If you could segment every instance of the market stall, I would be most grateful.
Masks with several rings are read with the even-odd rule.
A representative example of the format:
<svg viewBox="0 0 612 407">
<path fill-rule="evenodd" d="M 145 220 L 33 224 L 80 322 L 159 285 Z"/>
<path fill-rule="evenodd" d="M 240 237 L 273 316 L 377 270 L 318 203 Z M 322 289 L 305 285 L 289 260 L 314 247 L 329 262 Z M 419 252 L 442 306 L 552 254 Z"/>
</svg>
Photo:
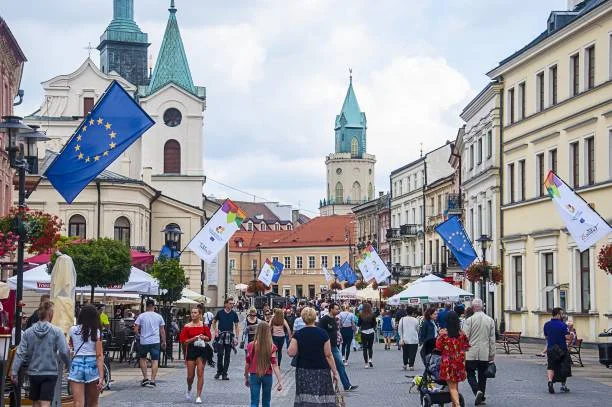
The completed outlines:
<svg viewBox="0 0 612 407">
<path fill-rule="evenodd" d="M 386 304 L 391 305 L 407 304 L 416 305 L 428 303 L 443 303 L 464 301 L 473 299 L 473 294 L 460 288 L 446 282 L 442 279 L 434 275 L 428 275 L 415 281 L 405 290 L 389 298 Z"/>
</svg>

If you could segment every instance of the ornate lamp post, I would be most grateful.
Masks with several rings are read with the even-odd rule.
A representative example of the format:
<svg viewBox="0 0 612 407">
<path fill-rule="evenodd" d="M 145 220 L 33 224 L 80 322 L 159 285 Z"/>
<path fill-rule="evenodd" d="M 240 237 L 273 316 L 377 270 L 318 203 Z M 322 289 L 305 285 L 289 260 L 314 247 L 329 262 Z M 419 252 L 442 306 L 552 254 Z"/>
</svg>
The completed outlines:
<svg viewBox="0 0 612 407">
<path fill-rule="evenodd" d="M 175 256 L 175 252 L 179 252 L 178 244 L 180 240 L 180 236 L 184 233 L 175 225 L 168 225 L 160 232 L 164 233 L 164 237 L 165 245 L 170 249 L 171 253 L 170 257 L 172 260 Z"/>
<path fill-rule="evenodd" d="M 492 240 L 487 234 L 482 234 L 476 241 L 480 243 L 482 251 L 482 258 L 483 264 L 486 263 L 486 251 L 490 246 Z M 487 306 L 486 305 L 487 279 L 488 272 L 484 274 L 481 285 L 481 298 L 483 302 L 483 305 Z M 486 311 L 486 306 L 485 308 Z"/>
</svg>

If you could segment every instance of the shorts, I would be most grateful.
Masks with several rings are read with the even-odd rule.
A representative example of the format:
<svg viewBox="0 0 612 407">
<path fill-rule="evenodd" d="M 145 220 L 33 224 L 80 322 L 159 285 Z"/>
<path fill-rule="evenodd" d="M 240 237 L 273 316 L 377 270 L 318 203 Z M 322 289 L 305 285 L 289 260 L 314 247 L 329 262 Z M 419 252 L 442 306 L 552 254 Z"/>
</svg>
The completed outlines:
<svg viewBox="0 0 612 407">
<path fill-rule="evenodd" d="M 33 401 L 53 401 L 55 388 L 58 376 L 54 375 L 33 375 L 29 377 L 30 384 L 29 399 Z"/>
<path fill-rule="evenodd" d="M 384 331 L 382 332 L 385 339 L 386 338 L 393 338 L 394 336 L 394 332 L 392 331 Z"/>
<path fill-rule="evenodd" d="M 199 358 L 200 358 L 206 363 L 209 358 L 212 357 L 212 349 L 210 346 L 202 347 L 198 347 L 192 344 L 188 344 L 185 360 L 190 361 L 194 361 Z"/>
<path fill-rule="evenodd" d="M 98 381 L 100 377 L 97 365 L 97 359 L 95 355 L 89 356 L 76 356 L 72 361 L 68 377 L 68 380 L 77 383 L 90 383 Z"/>
<path fill-rule="evenodd" d="M 148 354 L 150 354 L 151 360 L 158 361 L 160 356 L 160 343 L 155 343 L 153 344 L 140 344 L 138 349 L 139 353 L 139 357 L 142 359 L 146 358 Z"/>
</svg>

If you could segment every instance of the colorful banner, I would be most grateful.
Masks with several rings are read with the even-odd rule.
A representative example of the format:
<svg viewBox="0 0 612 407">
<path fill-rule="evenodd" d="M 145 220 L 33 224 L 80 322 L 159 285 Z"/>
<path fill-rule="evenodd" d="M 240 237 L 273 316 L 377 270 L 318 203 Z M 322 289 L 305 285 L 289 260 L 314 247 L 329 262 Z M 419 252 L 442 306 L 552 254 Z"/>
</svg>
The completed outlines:
<svg viewBox="0 0 612 407">
<path fill-rule="evenodd" d="M 262 282 L 265 285 L 269 287 L 272 283 L 274 275 L 274 269 L 269 259 L 265 259 L 267 260 L 264 262 L 258 277 L 258 280 Z"/>
<path fill-rule="evenodd" d="M 231 200 L 227 199 L 218 211 L 217 210 L 203 228 L 198 232 L 187 246 L 191 250 L 210 266 L 218 254 L 224 247 L 234 233 L 239 230 L 243 220 L 246 218 L 247 214 L 243 211 L 235 204 Z"/>
<path fill-rule="evenodd" d="M 362 253 L 362 257 L 357 263 L 360 270 L 361 271 L 365 281 L 369 281 L 374 278 L 379 284 L 386 280 L 391 274 L 382 260 L 381 260 L 376 251 L 371 245 L 368 245 Z"/>
<path fill-rule="evenodd" d="M 271 268 L 272 268 L 274 273 L 272 278 L 272 282 L 277 284 L 279 280 L 281 275 L 284 268 L 283 264 L 276 260 L 274 260 L 271 264 Z"/>
<path fill-rule="evenodd" d="M 570 234 L 576 243 L 580 251 L 585 251 L 612 232 L 610 225 L 564 182 L 552 171 L 549 171 L 544 183 L 549 195 L 554 203 Z"/>
</svg>

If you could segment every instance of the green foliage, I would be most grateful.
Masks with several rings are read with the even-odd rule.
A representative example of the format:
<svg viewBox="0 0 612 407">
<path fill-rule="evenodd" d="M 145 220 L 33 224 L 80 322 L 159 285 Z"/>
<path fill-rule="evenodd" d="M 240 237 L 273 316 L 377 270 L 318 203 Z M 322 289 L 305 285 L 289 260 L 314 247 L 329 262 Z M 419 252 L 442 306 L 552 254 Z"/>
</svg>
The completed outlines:
<svg viewBox="0 0 612 407">
<path fill-rule="evenodd" d="M 185 274 L 185 270 L 180 264 L 178 259 L 168 259 L 163 257 L 155 261 L 149 273 L 159 281 L 159 286 L 161 290 L 167 290 L 167 293 L 160 296 L 161 300 L 165 302 L 172 302 L 178 300 L 182 297 L 182 290 L 187 286 L 188 280 Z"/>
<path fill-rule="evenodd" d="M 130 250 L 124 243 L 110 239 L 102 238 L 101 239 L 93 240 L 82 243 L 68 244 L 63 245 L 60 249 L 62 253 L 72 257 L 77 273 L 77 286 L 105 287 L 111 285 L 116 285 L 123 284 L 128 281 L 131 269 L 131 257 Z M 57 256 L 53 256 L 53 264 Z"/>
</svg>

